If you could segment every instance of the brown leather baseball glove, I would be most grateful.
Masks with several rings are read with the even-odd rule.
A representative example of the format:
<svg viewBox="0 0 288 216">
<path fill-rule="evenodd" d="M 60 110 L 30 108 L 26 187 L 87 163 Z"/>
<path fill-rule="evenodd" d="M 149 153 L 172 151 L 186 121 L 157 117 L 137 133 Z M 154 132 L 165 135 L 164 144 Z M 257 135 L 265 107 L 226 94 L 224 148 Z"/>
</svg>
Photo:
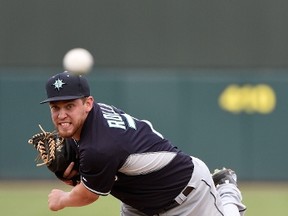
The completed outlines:
<svg viewBox="0 0 288 216">
<path fill-rule="evenodd" d="M 79 171 L 79 162 L 78 155 L 75 149 L 54 131 L 55 132 L 47 132 L 39 125 L 42 132 L 36 134 L 32 136 L 32 138 L 28 140 L 28 143 L 33 145 L 37 151 L 38 155 L 36 159 L 37 163 L 37 166 L 41 166 L 46 165 L 50 171 L 54 173 L 59 179 L 65 182 L 72 180 L 72 185 L 76 185 L 79 181 L 79 174 L 75 176 L 71 179 L 67 179 L 63 177 L 65 171 L 71 162 L 75 163 L 73 169 Z"/>
</svg>

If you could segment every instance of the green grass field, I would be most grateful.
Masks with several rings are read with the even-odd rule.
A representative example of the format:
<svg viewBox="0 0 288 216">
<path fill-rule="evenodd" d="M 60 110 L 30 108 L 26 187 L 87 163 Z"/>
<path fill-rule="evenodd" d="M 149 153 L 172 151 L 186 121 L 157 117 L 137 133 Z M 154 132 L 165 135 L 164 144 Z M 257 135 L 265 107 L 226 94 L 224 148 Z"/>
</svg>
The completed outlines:
<svg viewBox="0 0 288 216">
<path fill-rule="evenodd" d="M 0 211 L 2 216 L 25 216 L 29 215 L 34 216 L 77 216 L 81 215 L 86 216 L 93 216 L 97 215 L 102 216 L 119 216 L 119 202 L 111 196 L 105 197 L 101 197 L 98 201 L 91 205 L 85 207 L 73 208 L 67 208 L 58 212 L 52 212 L 48 210 L 47 203 L 47 198 L 48 194 L 52 188 L 57 188 L 67 190 L 71 188 L 63 183 L 56 181 L 42 181 L 38 182 L 34 181 L 14 182 L 0 181 Z M 278 216 L 286 216 L 288 211 L 288 183 L 244 183 L 240 185 L 244 199 L 244 203 L 247 205 L 248 209 L 246 216 L 269 216 L 273 215 Z"/>
</svg>

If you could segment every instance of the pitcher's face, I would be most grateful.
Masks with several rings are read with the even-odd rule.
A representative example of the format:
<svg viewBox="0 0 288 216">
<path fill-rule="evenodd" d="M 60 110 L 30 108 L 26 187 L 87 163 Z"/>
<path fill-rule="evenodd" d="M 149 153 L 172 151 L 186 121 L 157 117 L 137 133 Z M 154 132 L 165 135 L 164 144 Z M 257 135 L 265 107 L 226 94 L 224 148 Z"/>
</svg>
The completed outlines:
<svg viewBox="0 0 288 216">
<path fill-rule="evenodd" d="M 80 137 L 82 128 L 85 121 L 89 112 L 93 106 L 93 99 L 90 95 L 89 97 L 85 98 L 78 99 L 66 101 L 62 101 L 50 102 L 51 117 L 56 129 L 61 137 L 66 138 L 73 138 L 79 141 Z"/>
</svg>

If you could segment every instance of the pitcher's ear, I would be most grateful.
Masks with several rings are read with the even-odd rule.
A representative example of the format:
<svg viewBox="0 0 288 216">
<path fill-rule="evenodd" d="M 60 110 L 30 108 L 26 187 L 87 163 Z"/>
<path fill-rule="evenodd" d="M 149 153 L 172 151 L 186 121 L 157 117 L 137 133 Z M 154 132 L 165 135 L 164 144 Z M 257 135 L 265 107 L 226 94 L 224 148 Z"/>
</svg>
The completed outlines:
<svg viewBox="0 0 288 216">
<path fill-rule="evenodd" d="M 94 102 L 94 98 L 92 96 L 88 96 L 87 98 L 86 96 L 85 102 L 84 102 L 88 110 L 87 109 L 88 113 L 93 107 Z"/>
</svg>

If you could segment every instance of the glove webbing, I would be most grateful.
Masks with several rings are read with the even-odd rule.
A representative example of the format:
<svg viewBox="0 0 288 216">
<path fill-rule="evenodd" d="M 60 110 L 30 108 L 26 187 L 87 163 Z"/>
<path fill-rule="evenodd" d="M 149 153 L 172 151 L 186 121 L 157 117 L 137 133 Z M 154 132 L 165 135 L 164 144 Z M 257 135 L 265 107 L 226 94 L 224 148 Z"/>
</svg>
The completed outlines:
<svg viewBox="0 0 288 216">
<path fill-rule="evenodd" d="M 64 139 L 62 137 L 61 140 L 58 136 L 55 140 L 54 137 L 57 135 L 55 131 L 51 132 L 47 132 L 39 125 L 40 130 L 41 128 L 42 133 L 39 133 L 34 136 L 34 137 L 28 141 L 30 144 L 34 144 L 34 146 L 37 150 L 39 153 L 35 160 L 36 161 L 43 161 L 43 163 L 39 163 L 35 165 L 37 166 L 40 166 L 45 165 L 49 166 L 53 160 L 55 160 L 56 151 L 58 147 L 62 144 Z M 37 138 L 37 137 L 41 137 L 41 138 L 35 145 L 33 142 L 33 138 Z"/>
</svg>

